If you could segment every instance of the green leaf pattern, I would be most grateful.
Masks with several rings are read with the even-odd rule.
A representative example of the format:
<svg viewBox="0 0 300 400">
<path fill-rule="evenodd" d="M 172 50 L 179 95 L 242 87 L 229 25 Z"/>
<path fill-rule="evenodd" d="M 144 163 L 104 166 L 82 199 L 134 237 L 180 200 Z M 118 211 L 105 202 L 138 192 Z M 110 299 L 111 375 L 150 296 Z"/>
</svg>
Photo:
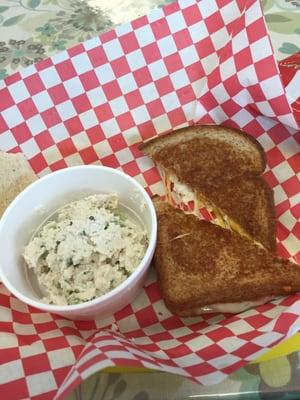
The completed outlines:
<svg viewBox="0 0 300 400">
<path fill-rule="evenodd" d="M 266 2 L 265 14 L 266 21 L 272 37 L 272 32 L 274 32 L 274 37 L 280 38 L 280 41 L 275 49 L 275 53 L 278 58 L 282 59 L 289 55 L 291 55 L 300 51 L 300 0 L 276 0 L 275 2 L 271 0 L 265 0 Z"/>
<path fill-rule="evenodd" d="M 9 18 L 4 21 L 2 25 L 5 27 L 7 27 L 18 24 L 25 16 L 25 13 L 18 15 L 14 17 Z"/>
<path fill-rule="evenodd" d="M 0 6 L 0 13 L 2 13 L 8 10 L 10 8 L 7 6 Z"/>
<path fill-rule="evenodd" d="M 119 374 L 103 372 L 95 374 L 86 380 L 69 395 L 65 400 L 137 400 L 166 399 L 171 400 L 199 398 L 204 400 L 225 398 L 231 400 L 299 400 L 300 362 L 299 358 L 300 354 L 292 353 L 292 354 L 257 364 L 250 364 L 229 376 L 223 383 L 211 386 L 201 386 L 183 377 L 158 372 L 144 373 L 125 373 Z"/>
<path fill-rule="evenodd" d="M 8 76 L 8 72 L 7 69 L 0 69 L 0 79 L 3 79 Z"/>
<path fill-rule="evenodd" d="M 266 15 L 266 22 L 269 23 L 280 23 L 287 22 L 291 21 L 291 19 L 280 14 L 268 14 L 270 15 Z"/>
<path fill-rule="evenodd" d="M 173 1 L 171 0 L 124 0 L 122 5 L 115 8 L 110 3 L 103 0 L 92 0 L 88 1 L 78 0 L 2 0 L 0 6 L 0 28 L 5 29 L 6 37 L 14 39 L 14 33 L 16 29 L 22 32 L 25 41 L 30 39 L 42 46 L 45 55 L 50 56 L 58 52 L 97 35 L 112 28 L 115 24 L 125 22 L 149 11 L 153 7 L 161 7 Z M 266 16 L 266 21 L 271 32 L 285 36 L 275 48 L 276 56 L 282 58 L 299 50 L 300 44 L 300 0 L 261 0 Z M 31 61 L 35 62 L 39 58 L 44 58 L 44 56 L 32 56 L 20 59 L 17 63 L 12 61 L 20 57 L 13 58 L 4 54 L 0 54 L 0 68 L 4 64 L 8 74 L 22 66 L 28 65 Z M 10 47 L 7 40 L 4 47 Z"/>
<path fill-rule="evenodd" d="M 27 0 L 27 6 L 31 8 L 35 8 L 39 6 L 41 2 L 41 0 Z"/>
<path fill-rule="evenodd" d="M 285 54 L 290 55 L 291 55 L 300 51 L 300 47 L 292 43 L 286 42 L 285 41 L 279 49 L 279 51 Z"/>
</svg>

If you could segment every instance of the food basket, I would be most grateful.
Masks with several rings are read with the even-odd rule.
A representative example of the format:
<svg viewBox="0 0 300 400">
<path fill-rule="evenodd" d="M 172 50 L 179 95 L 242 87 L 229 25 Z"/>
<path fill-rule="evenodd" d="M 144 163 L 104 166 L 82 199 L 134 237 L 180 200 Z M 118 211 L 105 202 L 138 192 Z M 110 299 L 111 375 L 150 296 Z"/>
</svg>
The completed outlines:
<svg viewBox="0 0 300 400">
<path fill-rule="evenodd" d="M 299 183 L 296 175 L 299 171 L 299 127 L 291 107 L 292 102 L 281 80 L 259 0 L 181 0 L 69 49 L 0 81 L 0 149 L 9 152 L 23 152 L 37 175 L 42 176 L 58 169 L 80 164 L 100 164 L 120 169 L 137 179 L 152 195 L 165 193 L 160 177 L 153 163 L 138 150 L 138 144 L 150 137 L 196 123 L 214 123 L 242 129 L 256 137 L 266 151 L 268 165 L 264 177 L 274 190 L 278 228 L 278 253 L 300 262 Z M 143 290 L 134 302 L 106 320 L 72 321 L 31 308 L 13 297 L 4 286 L 0 285 L 0 398 L 62 399 L 82 380 L 98 370 L 114 366 L 141 367 L 183 375 L 205 385 L 217 383 L 239 368 L 260 356 L 276 344 L 297 332 L 300 326 L 300 293 L 279 299 L 237 315 L 206 314 L 201 317 L 181 319 L 171 314 L 162 301 L 154 271 L 150 272 Z"/>
</svg>

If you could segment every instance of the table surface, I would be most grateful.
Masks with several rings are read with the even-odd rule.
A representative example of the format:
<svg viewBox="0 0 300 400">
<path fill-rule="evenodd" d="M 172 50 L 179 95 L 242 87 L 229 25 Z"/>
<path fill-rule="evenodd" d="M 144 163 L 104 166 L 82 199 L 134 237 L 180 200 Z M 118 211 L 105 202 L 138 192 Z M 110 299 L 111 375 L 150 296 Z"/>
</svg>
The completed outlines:
<svg viewBox="0 0 300 400">
<path fill-rule="evenodd" d="M 94 36 L 113 27 L 146 14 L 154 8 L 167 4 L 171 0 L 11 0 L 0 0 L 0 79 L 31 64 Z M 180 399 L 184 398 L 203 399 L 222 397 L 229 399 L 300 399 L 300 351 L 273 360 L 250 365 L 237 371 L 220 384 L 209 387 L 204 387 L 178 376 L 158 372 L 148 373 L 97 373 L 81 384 L 68 398 L 68 400 L 121 399 L 145 400 L 150 399 Z M 280 60 L 300 50 L 300 0 L 262 0 L 276 58 Z"/>
</svg>

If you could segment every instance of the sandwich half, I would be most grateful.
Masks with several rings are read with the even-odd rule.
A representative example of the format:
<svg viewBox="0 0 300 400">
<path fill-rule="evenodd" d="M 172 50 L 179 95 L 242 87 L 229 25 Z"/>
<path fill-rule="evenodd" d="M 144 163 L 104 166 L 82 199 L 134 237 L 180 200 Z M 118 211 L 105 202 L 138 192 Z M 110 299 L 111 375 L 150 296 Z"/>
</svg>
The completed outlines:
<svg viewBox="0 0 300 400">
<path fill-rule="evenodd" d="M 169 200 L 175 194 L 177 202 L 187 203 L 192 200 L 195 205 L 195 211 L 204 206 L 215 218 L 215 222 L 221 226 L 235 231 L 242 235 L 259 243 L 269 250 L 274 251 L 276 247 L 275 230 L 275 216 L 273 192 L 261 176 L 266 166 L 265 151 L 255 139 L 243 132 L 234 129 L 213 125 L 200 125 L 183 129 L 151 139 L 140 146 L 141 150 L 152 159 L 159 169 L 166 187 Z"/>
<path fill-rule="evenodd" d="M 26 159 L 23 154 L 19 153 L 13 154 L 0 151 L 0 218 L 3 213 L 8 206 L 18 194 L 30 184 L 35 181 L 37 177 Z"/>
<path fill-rule="evenodd" d="M 300 266 L 279 257 L 237 233 L 200 219 L 191 214 L 186 214 L 158 198 L 153 199 L 158 218 L 158 234 L 157 245 L 154 257 L 154 261 L 162 296 L 168 308 L 175 314 L 179 316 L 193 316 L 206 312 L 223 312 L 236 313 L 257 305 L 262 304 L 275 297 L 286 295 L 300 291 Z"/>
</svg>

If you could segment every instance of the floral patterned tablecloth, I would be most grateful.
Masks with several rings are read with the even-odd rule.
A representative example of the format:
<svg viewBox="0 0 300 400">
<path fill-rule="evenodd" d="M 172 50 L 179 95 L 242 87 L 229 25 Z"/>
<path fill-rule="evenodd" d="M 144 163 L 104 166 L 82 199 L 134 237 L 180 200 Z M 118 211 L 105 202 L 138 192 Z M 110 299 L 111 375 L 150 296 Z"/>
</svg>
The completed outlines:
<svg viewBox="0 0 300 400">
<path fill-rule="evenodd" d="M 146 14 L 155 7 L 160 7 L 171 1 L 169 0 L 0 0 L 0 79 L 20 69 L 96 35 L 117 25 Z M 122 399 L 130 400 L 198 398 L 202 399 L 226 397 L 228 399 L 300 399 L 300 351 L 277 359 L 249 365 L 233 374 L 223 383 L 209 387 L 203 387 L 182 377 L 161 373 L 99 373 L 86 380 L 67 398 L 70 400 L 92 400 L 96 399 L 107 400 Z M 300 0 L 262 0 L 267 22 L 270 32 L 276 57 L 279 60 L 300 50 Z"/>
</svg>

